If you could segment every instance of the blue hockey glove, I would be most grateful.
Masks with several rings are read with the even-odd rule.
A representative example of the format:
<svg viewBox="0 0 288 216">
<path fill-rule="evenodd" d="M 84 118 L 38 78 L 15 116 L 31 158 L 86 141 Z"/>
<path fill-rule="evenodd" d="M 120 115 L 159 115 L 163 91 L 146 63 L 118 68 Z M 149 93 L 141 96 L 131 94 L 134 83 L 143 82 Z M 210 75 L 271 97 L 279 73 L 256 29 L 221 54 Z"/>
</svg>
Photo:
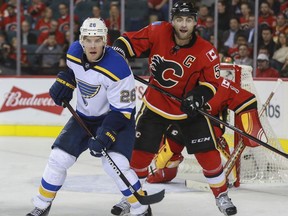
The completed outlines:
<svg viewBox="0 0 288 216">
<path fill-rule="evenodd" d="M 101 151 L 103 149 L 109 149 L 111 146 L 116 140 L 116 133 L 110 129 L 107 128 L 99 127 L 97 130 L 95 139 L 94 137 L 93 137 L 89 139 L 88 144 L 90 151 L 91 156 L 100 157 L 102 156 Z"/>
<path fill-rule="evenodd" d="M 197 110 L 203 107 L 205 103 L 204 98 L 204 96 L 195 95 L 191 94 L 193 95 L 190 95 L 182 101 L 181 106 L 180 108 L 182 112 L 186 113 L 189 117 L 194 117 L 198 114 Z"/>
<path fill-rule="evenodd" d="M 71 100 L 73 96 L 73 92 L 75 88 L 76 84 L 75 77 L 74 79 L 74 74 L 71 72 L 64 72 L 62 71 L 58 73 L 56 80 L 49 90 L 50 95 L 53 100 L 57 105 L 62 106 L 62 101 L 65 100 L 69 103 Z"/>
</svg>

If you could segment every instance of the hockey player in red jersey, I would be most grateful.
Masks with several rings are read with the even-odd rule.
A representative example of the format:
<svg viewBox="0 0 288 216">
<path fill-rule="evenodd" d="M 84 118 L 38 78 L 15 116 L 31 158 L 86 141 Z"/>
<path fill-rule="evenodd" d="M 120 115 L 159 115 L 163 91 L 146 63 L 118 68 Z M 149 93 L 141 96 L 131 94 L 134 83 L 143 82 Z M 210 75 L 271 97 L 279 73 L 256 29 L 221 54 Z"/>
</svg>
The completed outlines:
<svg viewBox="0 0 288 216">
<path fill-rule="evenodd" d="M 237 213 L 237 209 L 233 204 L 227 194 L 227 188 L 225 175 L 223 172 L 220 155 L 216 147 L 216 137 L 214 133 L 212 124 L 208 118 L 198 114 L 197 109 L 202 108 L 206 102 L 210 100 L 216 92 L 220 84 L 220 66 L 218 54 L 216 50 L 211 44 L 195 34 L 194 29 L 197 23 L 197 11 L 192 1 L 180 1 L 174 4 L 171 11 L 172 19 L 171 23 L 165 22 L 155 22 L 136 32 L 128 32 L 114 42 L 114 49 L 127 58 L 135 58 L 148 57 L 149 61 L 151 75 L 149 84 L 154 85 L 175 96 L 184 99 L 181 103 L 171 98 L 148 86 L 143 98 L 143 103 L 136 120 L 137 125 L 136 130 L 136 139 L 130 164 L 140 178 L 145 178 L 148 174 L 148 167 L 153 159 L 154 155 L 158 152 L 163 134 L 171 124 L 177 125 L 181 132 L 185 138 L 185 144 L 188 154 L 199 154 L 199 162 L 204 171 L 211 176 L 218 176 L 213 179 L 215 184 L 214 194 L 216 199 L 216 203 L 220 211 L 226 215 L 233 215 Z M 116 215 L 120 215 L 127 210 L 125 207 L 127 203 L 125 199 L 111 208 Z"/>
<path fill-rule="evenodd" d="M 207 109 L 212 115 L 224 118 L 227 111 L 227 109 L 234 111 L 236 115 L 236 125 L 243 131 L 263 141 L 268 141 L 261 125 L 257 111 L 257 102 L 255 96 L 251 93 L 241 88 L 234 83 L 223 79 L 222 83 L 219 88 L 215 96 L 205 105 Z M 183 161 L 183 157 L 181 153 L 184 147 L 184 141 L 176 126 L 171 125 L 165 135 L 165 142 L 159 152 L 154 158 L 151 168 L 151 171 L 147 178 L 147 182 L 152 183 L 161 183 L 171 181 L 177 174 L 179 164 Z M 228 146 L 223 136 L 224 131 L 218 124 L 214 124 L 214 129 L 217 140 L 219 142 L 218 146 L 226 148 L 224 154 L 229 154 Z M 251 140 L 247 139 L 243 139 L 244 145 L 251 147 L 255 147 L 259 145 Z M 214 189 L 213 180 L 209 175 L 210 174 L 204 172 L 204 174 L 213 192 Z M 235 66 L 235 70 L 239 70 L 239 66 Z M 224 151 L 220 147 L 219 151 Z M 195 154 L 196 158 L 200 158 Z"/>
</svg>

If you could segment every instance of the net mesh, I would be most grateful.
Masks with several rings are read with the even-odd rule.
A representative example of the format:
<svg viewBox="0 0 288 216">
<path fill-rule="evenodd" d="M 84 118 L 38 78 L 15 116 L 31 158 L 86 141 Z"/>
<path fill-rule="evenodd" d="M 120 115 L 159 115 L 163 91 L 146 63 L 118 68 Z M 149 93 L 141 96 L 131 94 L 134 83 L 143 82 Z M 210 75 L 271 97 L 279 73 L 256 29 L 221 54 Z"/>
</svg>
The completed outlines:
<svg viewBox="0 0 288 216">
<path fill-rule="evenodd" d="M 277 183 L 288 182 L 288 163 L 287 159 L 279 155 L 264 147 L 260 146 L 255 148 L 246 147 L 240 158 L 240 183 L 255 183 L 259 182 L 264 183 Z M 221 76 L 225 77 L 225 78 L 241 84 L 241 87 L 255 94 L 258 102 L 258 112 L 262 108 L 260 99 L 253 83 L 252 72 L 252 67 L 241 65 L 239 71 L 235 69 L 233 65 L 224 64 L 226 65 L 221 65 Z M 259 117 L 264 130 L 268 138 L 268 144 L 281 151 L 284 151 L 272 128 L 269 123 L 264 111 L 264 113 Z M 193 155 L 188 155 L 185 151 L 184 156 L 184 161 L 179 165 L 179 173 L 192 173 L 203 172 Z M 234 134 L 233 130 L 226 128 L 224 136 L 229 145 L 231 153 L 234 149 Z M 234 125 L 234 112 L 229 111 L 227 120 L 229 124 Z M 228 177 L 233 179 L 229 181 L 235 181 L 235 174 Z M 223 156 L 223 164 L 227 161 Z M 236 173 L 236 168 L 232 172 Z"/>
</svg>

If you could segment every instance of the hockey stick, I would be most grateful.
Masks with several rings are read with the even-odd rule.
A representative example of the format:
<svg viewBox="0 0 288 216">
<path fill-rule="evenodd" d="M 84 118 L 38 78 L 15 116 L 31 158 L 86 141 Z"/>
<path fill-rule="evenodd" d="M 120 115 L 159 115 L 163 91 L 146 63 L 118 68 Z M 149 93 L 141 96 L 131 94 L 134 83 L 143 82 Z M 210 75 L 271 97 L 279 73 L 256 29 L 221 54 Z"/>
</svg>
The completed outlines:
<svg viewBox="0 0 288 216">
<path fill-rule="evenodd" d="M 133 187 L 128 180 L 115 163 L 104 148 L 103 150 L 102 148 L 101 153 L 108 161 L 110 165 L 113 169 L 115 171 L 131 192 L 142 205 L 148 205 L 159 202 L 164 198 L 165 191 L 164 189 L 161 191 L 157 193 L 149 195 L 143 196 L 138 193 L 137 192 Z M 83 121 L 72 107 L 67 101 L 63 100 L 64 105 L 68 108 L 71 113 L 76 120 L 85 130 L 90 137 L 95 137 Z"/>
<path fill-rule="evenodd" d="M 218 123 L 219 124 L 221 124 L 229 128 L 235 132 L 251 140 L 252 140 L 260 145 L 261 145 L 278 154 L 286 158 L 288 158 L 288 154 L 284 153 L 285 152 L 280 151 L 272 146 L 256 138 L 234 126 L 226 122 L 225 122 L 218 118 L 200 109 L 196 110 L 201 114 L 207 117 L 211 120 Z M 138 76 L 134 74 L 135 79 L 150 87 L 155 89 L 169 97 L 181 103 L 182 101 L 182 99 L 150 83 Z"/>
<path fill-rule="evenodd" d="M 246 147 L 242 140 L 241 140 L 239 144 L 240 145 L 237 145 L 233 152 L 229 157 L 229 158 L 225 164 L 224 166 L 224 170 L 226 178 L 229 176 L 232 170 L 240 156 Z M 191 180 L 187 179 L 185 182 L 186 187 L 190 188 L 199 189 L 203 191 L 209 191 L 210 189 L 208 184 L 207 183 Z M 273 90 L 268 97 L 266 101 L 263 105 L 259 113 L 259 117 L 261 117 L 263 114 L 266 108 L 269 104 L 276 91 L 282 82 L 282 80 L 280 79 L 278 79 L 276 84 Z"/>
</svg>

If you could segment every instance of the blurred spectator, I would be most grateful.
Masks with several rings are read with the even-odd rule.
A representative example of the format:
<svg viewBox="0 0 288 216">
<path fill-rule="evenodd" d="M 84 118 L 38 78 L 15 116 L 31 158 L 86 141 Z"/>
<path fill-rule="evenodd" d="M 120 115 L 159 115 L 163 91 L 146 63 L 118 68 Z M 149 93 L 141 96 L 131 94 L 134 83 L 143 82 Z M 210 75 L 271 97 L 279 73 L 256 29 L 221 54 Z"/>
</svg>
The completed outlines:
<svg viewBox="0 0 288 216">
<path fill-rule="evenodd" d="M 239 46 L 243 44 L 247 44 L 247 38 L 246 38 L 244 33 L 242 32 L 238 32 L 240 33 L 236 34 L 235 38 L 234 45 L 233 47 L 229 48 L 227 52 L 228 56 L 232 57 L 234 61 L 240 57 L 239 54 Z M 249 50 L 248 54 L 250 54 L 252 52 L 252 48 L 249 48 Z"/>
<path fill-rule="evenodd" d="M 239 18 L 242 31 L 243 30 L 245 30 L 249 28 L 249 18 L 251 14 L 251 10 L 250 6 L 248 2 L 242 2 L 240 6 L 241 12 L 240 18 Z"/>
<path fill-rule="evenodd" d="M 214 42 L 215 38 L 214 34 L 211 34 L 208 39 L 209 42 L 214 45 Z M 218 41 L 219 41 L 219 40 L 218 39 Z M 219 48 L 219 45 L 218 46 Z"/>
<path fill-rule="evenodd" d="M 102 18 L 101 14 L 101 10 L 100 6 L 96 5 L 95 4 L 92 8 L 92 18 Z"/>
<path fill-rule="evenodd" d="M 234 59 L 232 60 L 238 59 L 240 57 L 239 54 L 239 46 L 243 44 L 248 44 L 247 39 L 244 33 L 242 32 L 238 34 L 237 34 L 235 38 L 235 43 L 234 47 L 229 48 L 227 54 L 232 58 Z M 252 49 L 253 48 L 249 47 L 249 51 L 248 54 L 251 54 L 252 53 Z"/>
<path fill-rule="evenodd" d="M 66 54 L 68 50 L 68 49 L 70 46 L 70 31 L 66 31 L 65 34 L 65 41 L 62 47 L 62 56 L 60 58 L 59 63 L 59 67 L 66 67 Z M 75 34 L 73 37 L 73 42 L 75 39 Z M 78 40 L 78 37 L 77 38 Z"/>
<path fill-rule="evenodd" d="M 214 18 L 212 16 L 208 15 L 206 18 L 205 25 L 206 26 L 204 30 L 203 31 L 203 37 L 204 39 L 209 41 L 210 40 L 210 36 L 213 35 L 214 37 Z"/>
<path fill-rule="evenodd" d="M 120 36 L 121 20 L 120 11 L 117 3 L 113 3 L 113 1 L 110 5 L 109 17 L 105 20 L 106 25 L 108 29 L 108 39 L 107 43 L 108 45 L 112 45 L 114 41 L 115 40 Z"/>
<path fill-rule="evenodd" d="M 0 60 L 1 66 L 7 67 L 10 68 L 16 67 L 16 66 L 15 62 L 11 59 L 10 60 L 9 56 L 12 51 L 10 50 L 12 49 L 10 44 L 6 42 L 1 45 L 0 54 L 1 54 L 0 56 Z"/>
<path fill-rule="evenodd" d="M 272 10 L 269 5 L 268 2 L 264 1 L 260 4 L 260 7 L 258 21 L 259 24 L 265 24 L 273 28 L 276 26 L 276 18 L 272 12 Z"/>
<path fill-rule="evenodd" d="M 0 32 L 0 61 L 1 65 L 4 65 L 5 63 L 5 59 L 7 58 L 8 54 L 7 48 L 11 49 L 10 48 L 10 45 L 7 43 L 6 36 L 5 34 Z"/>
<path fill-rule="evenodd" d="M 160 20 L 164 20 L 168 21 L 168 7 L 167 0 L 148 0 L 147 2 L 148 6 L 149 22 L 151 23 Z"/>
<path fill-rule="evenodd" d="M 74 31 L 73 29 L 74 35 L 74 39 L 76 40 L 77 39 L 78 41 L 80 34 L 80 25 L 81 27 L 80 23 L 76 22 L 74 22 Z"/>
<path fill-rule="evenodd" d="M 64 33 L 60 32 L 58 29 L 58 22 L 55 20 L 51 20 L 50 23 L 50 27 L 49 31 L 42 31 L 39 35 L 37 42 L 38 45 L 42 44 L 48 37 L 48 36 L 51 32 L 55 34 L 56 36 L 57 43 L 61 45 L 64 43 Z"/>
<path fill-rule="evenodd" d="M 231 17 L 229 21 L 229 30 L 224 31 L 223 34 L 223 38 L 224 46 L 231 48 L 235 47 L 235 41 L 236 35 L 240 33 L 241 32 L 240 28 L 240 24 L 238 18 L 234 17 Z"/>
<path fill-rule="evenodd" d="M 288 1 L 284 1 L 284 3 L 283 1 L 280 7 L 280 11 L 287 16 L 285 17 L 288 17 Z"/>
<path fill-rule="evenodd" d="M 248 25 L 246 29 L 244 31 L 245 35 L 246 33 L 247 40 L 249 47 L 253 47 L 254 40 L 255 28 L 255 17 L 254 15 L 250 15 L 248 19 Z"/>
<path fill-rule="evenodd" d="M 202 26 L 206 27 L 206 20 L 209 14 L 209 10 L 208 6 L 207 6 L 203 4 L 203 5 L 200 6 L 198 11 L 198 15 L 197 26 Z"/>
<path fill-rule="evenodd" d="M 121 17 L 119 7 L 117 3 L 111 3 L 109 12 L 109 16 L 105 21 L 106 25 L 108 29 L 119 30 L 120 32 L 121 24 Z"/>
<path fill-rule="evenodd" d="M 270 56 L 268 48 L 264 45 L 262 45 L 258 47 L 258 54 L 263 54 L 267 55 L 270 60 L 271 56 Z"/>
<path fill-rule="evenodd" d="M 69 31 L 69 27 L 70 19 L 69 10 L 67 5 L 63 3 L 60 3 L 58 6 L 60 17 L 57 21 L 58 21 L 58 31 L 65 33 L 68 29 Z M 79 17 L 76 15 L 74 15 L 74 21 L 80 22 L 79 21 Z"/>
<path fill-rule="evenodd" d="M 51 27 L 51 21 L 53 16 L 53 12 L 51 8 L 47 7 L 46 7 L 43 13 L 43 16 L 38 19 L 34 28 L 36 30 L 41 31 L 39 32 L 45 31 L 49 31 Z"/>
<path fill-rule="evenodd" d="M 10 44 L 7 43 L 3 45 L 5 64 L 6 67 L 12 68 L 16 68 L 17 55 L 16 52 L 18 44 L 17 43 L 17 38 L 15 37 L 13 37 Z M 26 51 L 22 46 L 20 50 L 21 52 L 21 56 L 20 60 L 21 62 L 21 66 L 28 66 L 28 61 L 26 53 Z"/>
<path fill-rule="evenodd" d="M 15 13 L 17 13 L 17 7 L 16 9 L 17 4 L 17 0 L 7 0 L 7 1 L 0 5 L 0 17 L 2 16 L 3 18 L 9 16 L 9 12 L 7 11 L 7 7 L 10 6 L 12 6 L 14 9 Z M 21 14 L 23 14 L 24 10 L 22 3 L 20 5 Z"/>
<path fill-rule="evenodd" d="M 54 32 L 50 32 L 47 39 L 43 41 L 43 43 L 39 46 L 35 52 L 35 53 L 40 54 L 40 65 L 45 68 L 53 68 L 58 67 L 61 55 L 62 55 L 62 48 L 58 43 L 57 45 L 56 36 Z"/>
<path fill-rule="evenodd" d="M 274 38 L 273 38 L 276 43 L 279 34 L 281 33 L 288 34 L 288 21 L 286 15 L 282 14 L 284 13 L 279 13 L 277 16 L 276 21 L 276 25 L 274 31 Z"/>
<path fill-rule="evenodd" d="M 280 72 L 281 76 L 282 77 L 286 77 L 287 79 L 288 75 L 288 56 L 287 56 L 283 65 Z"/>
<path fill-rule="evenodd" d="M 250 55 L 250 53 L 249 48 L 247 44 L 240 44 L 238 48 L 239 52 L 239 58 L 234 60 L 235 64 L 246 65 L 248 65 L 253 67 L 253 59 L 249 57 Z"/>
<path fill-rule="evenodd" d="M 270 58 L 272 57 L 275 49 L 275 42 L 273 40 L 273 32 L 271 27 L 267 26 L 263 26 L 261 31 L 260 34 L 260 38 L 258 43 L 258 47 L 264 46 L 268 49 Z"/>
<path fill-rule="evenodd" d="M 13 37 L 11 41 L 12 49 L 12 51 L 9 57 L 10 58 L 14 60 L 16 63 L 17 58 L 17 54 L 16 53 L 17 47 L 19 44 L 17 42 L 17 38 L 15 37 Z M 26 54 L 27 52 L 25 48 L 21 47 L 20 51 L 21 53 L 20 62 L 21 60 L 21 66 L 27 67 L 29 65 L 28 62 L 27 54 Z"/>
<path fill-rule="evenodd" d="M 273 39 L 273 33 L 272 28 L 266 25 L 264 25 L 261 30 L 260 35 L 260 37 L 258 43 L 258 47 L 264 46 L 268 49 L 270 58 L 272 57 L 275 50 L 275 45 L 276 45 Z"/>
<path fill-rule="evenodd" d="M 1 25 L 2 30 L 7 31 L 5 32 L 12 31 L 16 31 L 17 22 L 17 18 L 16 14 L 15 7 L 13 4 L 9 4 L 6 9 L 8 14 L 8 15 L 4 17 L 2 23 L 2 27 Z M 25 19 L 23 15 L 21 15 L 20 20 L 21 18 L 21 22 Z"/>
<path fill-rule="evenodd" d="M 257 58 L 257 62 L 256 77 L 279 77 L 279 74 L 277 70 L 271 67 L 270 68 L 269 60 L 268 56 L 264 54 L 259 54 Z"/>
<path fill-rule="evenodd" d="M 28 21 L 24 20 L 21 24 L 21 44 L 24 45 L 36 44 L 37 42 L 37 35 L 35 33 L 31 32 L 30 27 L 30 23 Z"/>
<path fill-rule="evenodd" d="M 230 14 L 229 16 L 236 16 L 238 19 L 241 15 L 241 0 L 229 0 L 231 1 L 227 1 L 226 6 L 227 4 L 227 8 Z"/>
<path fill-rule="evenodd" d="M 34 25 L 39 17 L 41 17 L 45 10 L 46 6 L 42 1 L 43 0 L 32 0 L 32 1 L 29 7 L 28 8 L 28 12 L 31 16 L 33 21 L 33 24 L 31 23 L 33 25 Z"/>
<path fill-rule="evenodd" d="M 271 13 L 273 13 L 275 15 L 279 13 L 280 12 L 280 8 L 281 4 L 280 4 L 279 0 L 265 0 L 268 2 L 269 6 L 271 9 Z"/>
<path fill-rule="evenodd" d="M 219 20 L 218 24 L 218 28 L 220 32 L 219 33 L 221 36 L 221 32 L 225 31 L 229 29 L 229 25 L 230 17 L 228 10 L 226 6 L 225 1 L 221 0 L 219 0 L 218 3 L 217 7 L 218 13 L 218 20 Z"/>
<path fill-rule="evenodd" d="M 273 59 L 274 61 L 273 67 L 280 71 L 283 66 L 284 63 L 286 58 L 288 57 L 288 35 L 283 34 L 285 33 L 280 33 L 278 39 L 278 40 L 275 47 L 276 49 L 272 57 L 272 61 Z"/>
</svg>

